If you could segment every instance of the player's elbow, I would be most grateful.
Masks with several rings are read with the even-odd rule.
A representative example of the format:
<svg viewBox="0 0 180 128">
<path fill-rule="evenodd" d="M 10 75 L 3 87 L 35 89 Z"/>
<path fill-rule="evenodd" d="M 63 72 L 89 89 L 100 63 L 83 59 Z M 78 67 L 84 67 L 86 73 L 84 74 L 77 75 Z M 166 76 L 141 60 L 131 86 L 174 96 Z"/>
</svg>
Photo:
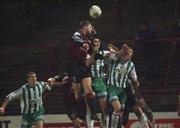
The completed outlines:
<svg viewBox="0 0 180 128">
<path fill-rule="evenodd" d="M 7 95 L 5 100 L 9 102 L 10 100 L 11 102 L 14 98 L 14 96 L 10 94 L 8 95 Z"/>
<path fill-rule="evenodd" d="M 85 66 L 88 67 L 90 66 L 90 62 L 89 61 L 85 61 Z"/>
<path fill-rule="evenodd" d="M 139 87 L 140 84 L 138 80 L 136 79 L 132 79 L 132 82 L 134 86 Z"/>
</svg>

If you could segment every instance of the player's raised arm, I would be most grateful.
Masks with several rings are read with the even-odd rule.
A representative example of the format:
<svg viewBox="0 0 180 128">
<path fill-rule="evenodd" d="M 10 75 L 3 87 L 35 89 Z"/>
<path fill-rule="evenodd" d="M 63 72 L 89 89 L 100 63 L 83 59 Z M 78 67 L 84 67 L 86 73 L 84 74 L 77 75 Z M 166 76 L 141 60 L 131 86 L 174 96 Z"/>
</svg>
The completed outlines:
<svg viewBox="0 0 180 128">
<path fill-rule="evenodd" d="M 129 77 L 131 80 L 135 90 L 135 94 L 139 99 L 141 96 L 141 95 L 138 88 L 140 84 L 139 83 L 138 79 L 137 78 L 136 69 L 135 71 L 135 66 L 133 66 L 129 75 Z"/>
<path fill-rule="evenodd" d="M 98 58 L 98 59 L 102 58 L 103 60 L 103 55 L 105 54 L 100 54 L 101 51 L 102 53 L 101 49 L 102 51 L 101 46 L 101 42 L 99 38 L 95 38 L 92 40 L 93 52 L 90 57 L 90 55 L 88 56 L 87 57 L 85 62 L 86 66 L 88 66 L 92 65 L 94 61 Z"/>
<path fill-rule="evenodd" d="M 109 49 L 106 51 L 104 51 L 104 57 L 103 55 L 105 64 L 109 65 L 110 63 L 111 65 L 111 62 L 118 59 L 118 56 L 120 56 L 120 51 L 118 51 L 118 48 L 112 44 L 111 43 L 107 45 L 109 46 L 107 48 Z"/>
<path fill-rule="evenodd" d="M 21 97 L 22 95 L 22 88 L 19 89 L 7 95 L 3 103 L 2 102 L 2 106 L 0 108 L 0 114 L 4 114 L 6 106 L 7 106 L 9 102 L 15 99 L 17 99 Z"/>
<path fill-rule="evenodd" d="M 57 75 L 53 77 L 48 79 L 47 82 L 48 85 L 52 87 L 53 86 L 61 86 L 66 84 L 66 82 L 67 84 L 70 79 L 71 78 L 67 75 L 69 74 L 64 74 L 62 75 Z"/>
</svg>

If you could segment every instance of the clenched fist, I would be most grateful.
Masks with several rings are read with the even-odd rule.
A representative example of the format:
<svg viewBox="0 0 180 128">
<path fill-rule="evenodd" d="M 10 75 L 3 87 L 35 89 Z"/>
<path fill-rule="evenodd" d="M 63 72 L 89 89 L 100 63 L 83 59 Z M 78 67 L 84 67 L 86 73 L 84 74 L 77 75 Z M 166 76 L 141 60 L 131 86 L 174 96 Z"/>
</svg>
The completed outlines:
<svg viewBox="0 0 180 128">
<path fill-rule="evenodd" d="M 5 110 L 5 108 L 4 107 L 0 107 L 0 114 L 4 114 Z"/>
</svg>

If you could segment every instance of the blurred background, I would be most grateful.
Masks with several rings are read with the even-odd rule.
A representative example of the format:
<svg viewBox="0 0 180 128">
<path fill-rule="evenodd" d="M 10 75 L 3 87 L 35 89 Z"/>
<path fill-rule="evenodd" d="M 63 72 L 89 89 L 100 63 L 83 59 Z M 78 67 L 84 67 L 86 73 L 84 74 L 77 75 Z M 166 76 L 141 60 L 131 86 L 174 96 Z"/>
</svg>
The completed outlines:
<svg viewBox="0 0 180 128">
<path fill-rule="evenodd" d="M 178 97 L 180 90 L 180 6 L 180 0 L 43 0 L 37 0 L 25 1 L 21 0 L 17 1 L 8 0 L 1 2 L 0 39 L 0 103 L 6 95 L 18 88 L 26 82 L 25 75 L 27 72 L 32 71 L 36 72 L 39 80 L 45 80 L 49 77 L 66 71 L 66 65 L 68 61 L 68 46 L 71 41 L 72 34 L 79 29 L 79 23 L 83 20 L 87 20 L 91 21 L 95 28 L 99 37 L 105 47 L 108 43 L 112 43 L 119 47 L 124 43 L 129 44 L 134 50 L 134 56 L 133 58 L 141 85 L 141 90 L 145 99 L 154 112 L 173 112 L 178 110 Z M 58 88 L 46 93 L 44 99 L 46 114 L 60 114 L 65 113 L 63 93 L 61 88 Z M 102 16 L 97 19 L 92 19 L 89 15 L 89 8 L 95 4 L 102 8 Z M 5 115 L 16 115 L 20 114 L 20 110 L 18 102 L 12 102 L 8 107 Z"/>
</svg>

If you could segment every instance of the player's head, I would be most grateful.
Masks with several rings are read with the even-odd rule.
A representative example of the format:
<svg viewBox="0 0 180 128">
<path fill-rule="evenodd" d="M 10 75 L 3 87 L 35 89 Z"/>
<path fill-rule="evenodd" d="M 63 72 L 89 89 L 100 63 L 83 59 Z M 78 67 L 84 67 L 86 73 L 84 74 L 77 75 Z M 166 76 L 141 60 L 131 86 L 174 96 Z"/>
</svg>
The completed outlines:
<svg viewBox="0 0 180 128">
<path fill-rule="evenodd" d="M 90 24 L 92 23 L 86 20 L 84 22 L 83 20 L 80 24 L 80 30 L 84 32 L 84 34 L 90 34 L 94 29 L 92 25 Z"/>
<path fill-rule="evenodd" d="M 122 59 L 126 61 L 130 60 L 132 58 L 133 54 L 133 49 L 126 44 L 124 44 L 121 49 L 118 53 L 119 57 L 120 55 Z"/>
<path fill-rule="evenodd" d="M 28 82 L 29 83 L 33 85 L 37 82 L 37 77 L 35 72 L 29 72 L 26 74 L 26 78 Z"/>
<path fill-rule="evenodd" d="M 92 40 L 93 46 L 100 48 L 101 44 L 100 39 L 99 38 L 95 38 Z"/>
<path fill-rule="evenodd" d="M 111 43 L 109 43 L 107 47 L 110 52 L 114 53 L 118 52 L 118 48 L 116 46 Z"/>
</svg>

